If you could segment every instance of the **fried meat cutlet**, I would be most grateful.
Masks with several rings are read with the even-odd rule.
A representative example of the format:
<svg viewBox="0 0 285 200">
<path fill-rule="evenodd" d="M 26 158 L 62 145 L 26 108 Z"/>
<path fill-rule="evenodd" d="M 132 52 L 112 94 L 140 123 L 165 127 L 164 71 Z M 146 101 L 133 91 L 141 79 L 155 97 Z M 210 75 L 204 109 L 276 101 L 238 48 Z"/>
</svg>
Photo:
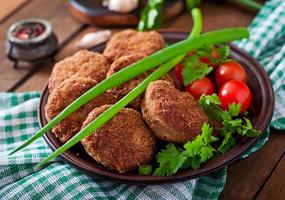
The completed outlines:
<svg viewBox="0 0 285 200">
<path fill-rule="evenodd" d="M 140 113 L 133 109 L 128 108 L 124 108 L 110 120 L 101 127 L 85 138 L 81 141 L 86 151 L 92 158 L 106 167 L 122 173 L 132 170 L 141 165 L 149 163 L 153 157 L 156 149 L 156 145 L 155 138 L 147 127 L 142 118 Z M 89 115 L 83 124 L 83 128 L 87 125 L 110 107 L 110 104 L 95 108 Z"/>
<path fill-rule="evenodd" d="M 174 87 L 171 83 L 166 81 L 158 80 L 150 83 L 145 93 L 144 98 L 142 102 L 142 111 L 143 117 L 153 133 L 159 138 L 166 141 L 176 143 L 185 143 L 190 140 L 193 140 L 196 136 L 200 134 L 203 123 L 208 121 L 208 118 L 201 107 L 199 107 L 198 102 L 189 93 L 185 92 L 181 92 Z"/>
<path fill-rule="evenodd" d="M 149 55 L 163 48 L 164 46 L 164 40 L 162 36 L 157 32 L 156 31 L 140 32 L 130 29 L 128 29 L 114 34 L 109 41 L 103 53 L 106 57 L 107 57 L 112 61 L 114 61 L 124 55 L 126 55 L 132 53 L 142 53 L 146 55 Z"/>
<path fill-rule="evenodd" d="M 55 64 L 53 70 L 49 79 L 49 84 L 48 84 L 50 92 L 53 91 L 55 87 L 65 80 L 76 74 L 77 74 L 83 77 L 87 77 L 100 82 L 105 79 L 107 71 L 109 70 L 110 64 L 109 60 L 102 54 L 85 50 L 81 50 L 76 53 L 75 54 L 60 61 Z"/>
<path fill-rule="evenodd" d="M 120 85 L 112 88 L 108 91 L 115 95 L 120 99 L 124 96 L 126 95 L 140 83 L 149 75 L 155 70 L 152 69 Z M 107 73 L 107 77 L 109 77 L 120 70 L 132 64 L 145 57 L 145 54 L 139 53 L 133 53 L 128 55 L 120 57 L 120 58 L 113 62 L 108 72 Z M 129 104 L 129 107 L 133 108 L 137 110 L 140 110 L 141 106 L 142 95 L 138 97 Z M 164 80 L 166 80 L 171 82 L 174 83 L 174 80 L 170 77 L 171 76 L 167 74 L 161 78 Z"/>
<path fill-rule="evenodd" d="M 62 111 L 71 103 L 88 90 L 98 83 L 94 80 L 87 78 L 80 77 L 75 75 L 61 83 L 49 96 L 48 101 L 45 107 L 45 113 L 47 121 L 49 121 L 58 115 Z M 67 117 L 56 125 L 52 130 L 52 131 L 59 140 L 64 143 L 66 142 L 80 130 L 83 122 L 86 118 L 89 112 L 95 108 L 102 105 L 115 103 L 118 99 L 110 93 L 106 92 L 97 97 L 74 112 Z"/>
</svg>

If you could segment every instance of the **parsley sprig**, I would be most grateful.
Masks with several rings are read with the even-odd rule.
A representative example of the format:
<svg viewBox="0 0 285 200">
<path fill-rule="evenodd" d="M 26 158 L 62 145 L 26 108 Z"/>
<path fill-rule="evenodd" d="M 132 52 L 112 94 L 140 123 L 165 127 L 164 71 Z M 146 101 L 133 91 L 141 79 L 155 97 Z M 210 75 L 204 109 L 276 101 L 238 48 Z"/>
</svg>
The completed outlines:
<svg viewBox="0 0 285 200">
<path fill-rule="evenodd" d="M 221 138 L 213 136 L 213 128 L 208 123 L 204 123 L 201 130 L 201 134 L 196 137 L 193 141 L 189 141 L 183 145 L 183 148 L 178 147 L 173 144 L 166 145 L 166 148 L 159 153 L 156 158 L 159 166 L 154 172 L 154 176 L 170 176 L 176 173 L 180 168 L 190 168 L 195 169 L 199 168 L 201 164 L 212 158 L 216 155 L 226 153 L 233 145 L 234 147 L 236 141 L 235 136 L 236 134 L 249 137 L 256 137 L 260 135 L 260 132 L 254 129 L 249 119 L 245 118 L 239 118 L 241 105 L 233 103 L 229 106 L 229 110 L 227 111 L 222 110 L 220 106 L 220 98 L 215 94 L 212 95 L 202 95 L 199 101 L 199 104 L 209 116 L 210 120 L 214 120 L 222 124 L 222 128 L 216 128 L 220 133 Z M 219 145 L 213 145 L 214 143 Z"/>
<path fill-rule="evenodd" d="M 223 45 L 218 47 L 216 47 L 213 45 L 207 45 L 201 48 L 200 48 L 194 52 L 193 52 L 182 61 L 182 63 L 184 67 L 182 74 L 183 78 L 183 84 L 186 86 L 190 84 L 194 81 L 202 79 L 204 77 L 210 73 L 213 69 L 213 65 L 217 65 L 228 60 L 229 52 L 229 48 L 227 45 Z M 209 61 L 209 63 L 203 61 L 201 58 L 203 58 Z"/>
<path fill-rule="evenodd" d="M 260 134 L 260 132 L 254 129 L 249 119 L 245 118 L 238 118 L 239 113 L 242 105 L 233 103 L 229 106 L 229 110 L 227 111 L 222 110 L 220 106 L 220 102 L 219 97 L 215 94 L 212 95 L 202 95 L 199 101 L 199 105 L 204 108 L 205 111 L 208 115 L 210 119 L 215 120 L 222 123 L 223 127 L 219 129 L 220 133 L 223 138 L 222 142 L 217 149 L 219 153 L 224 153 L 230 149 L 235 144 L 235 140 L 234 135 L 237 134 L 244 136 L 251 137 L 258 137 Z"/>
<path fill-rule="evenodd" d="M 170 144 L 166 145 L 166 149 L 162 150 L 157 156 L 157 162 L 159 163 L 159 167 L 154 171 L 154 176 L 170 176 L 174 174 L 181 168 L 187 168 L 191 167 L 191 168 L 195 169 L 199 168 L 201 164 L 205 162 L 209 159 L 213 157 L 215 150 L 211 145 L 212 143 L 217 141 L 219 139 L 212 135 L 213 130 L 208 123 L 204 123 L 202 129 L 202 133 L 197 136 L 195 140 L 187 142 L 183 147 L 183 149 L 175 146 L 174 144 Z"/>
<path fill-rule="evenodd" d="M 186 86 L 190 84 L 194 81 L 199 80 L 206 76 L 208 74 L 213 70 L 213 68 L 206 64 L 200 62 L 198 55 L 192 55 L 194 56 L 187 57 L 183 60 L 182 65 L 183 63 L 184 68 L 182 72 L 183 78 L 183 84 Z"/>
</svg>

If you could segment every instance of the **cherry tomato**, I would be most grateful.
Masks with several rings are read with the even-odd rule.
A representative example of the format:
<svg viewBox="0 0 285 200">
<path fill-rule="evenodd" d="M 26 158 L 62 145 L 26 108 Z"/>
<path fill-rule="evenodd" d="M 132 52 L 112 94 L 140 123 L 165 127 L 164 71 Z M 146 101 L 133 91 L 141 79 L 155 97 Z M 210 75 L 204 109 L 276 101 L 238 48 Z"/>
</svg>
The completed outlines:
<svg viewBox="0 0 285 200">
<path fill-rule="evenodd" d="M 215 91 L 214 85 L 210 79 L 206 77 L 205 77 L 201 79 L 193 82 L 193 83 L 185 87 L 185 91 L 191 94 L 195 99 L 199 99 L 202 94 L 210 95 L 214 93 Z"/>
<path fill-rule="evenodd" d="M 175 75 L 178 81 L 183 84 L 183 78 L 182 74 L 183 68 L 184 66 L 181 64 L 177 64 L 175 68 Z"/>
<path fill-rule="evenodd" d="M 245 112 L 249 106 L 251 102 L 252 96 L 250 90 L 247 85 L 243 82 L 235 80 L 230 80 L 232 81 L 229 81 L 222 86 L 219 91 L 219 97 L 221 102 L 221 106 L 224 110 L 228 110 L 228 106 L 233 103 L 240 104 L 241 106 L 241 113 Z"/>
<path fill-rule="evenodd" d="M 215 74 L 215 78 L 216 82 L 219 87 L 231 80 L 237 80 L 246 83 L 247 77 L 247 75 L 243 67 L 238 63 L 234 61 L 229 61 L 231 62 L 227 62 L 223 63 L 216 69 Z"/>
</svg>

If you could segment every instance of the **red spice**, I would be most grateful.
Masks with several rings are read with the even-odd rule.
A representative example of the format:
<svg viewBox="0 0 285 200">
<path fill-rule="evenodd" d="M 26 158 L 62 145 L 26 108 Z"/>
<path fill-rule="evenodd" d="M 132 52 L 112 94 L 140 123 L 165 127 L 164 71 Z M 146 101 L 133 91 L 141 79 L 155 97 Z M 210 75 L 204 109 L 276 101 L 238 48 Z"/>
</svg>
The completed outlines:
<svg viewBox="0 0 285 200">
<path fill-rule="evenodd" d="M 19 39 L 25 40 L 35 38 L 43 34 L 45 30 L 45 28 L 42 24 L 36 23 L 27 23 L 29 24 L 25 24 L 18 27 L 13 31 L 13 36 L 18 38 Z"/>
</svg>

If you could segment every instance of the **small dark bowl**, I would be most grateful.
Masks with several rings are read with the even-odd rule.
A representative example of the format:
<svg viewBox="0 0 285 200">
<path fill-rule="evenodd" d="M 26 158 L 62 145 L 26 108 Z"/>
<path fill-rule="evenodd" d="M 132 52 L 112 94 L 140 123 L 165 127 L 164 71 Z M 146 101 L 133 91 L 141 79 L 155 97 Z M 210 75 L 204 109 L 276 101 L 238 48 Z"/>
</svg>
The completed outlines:
<svg viewBox="0 0 285 200">
<path fill-rule="evenodd" d="M 258 139 L 259 138 L 245 138 L 238 141 L 234 147 L 226 153 L 209 161 L 196 170 L 188 169 L 182 170 L 178 173 L 172 176 L 168 177 L 142 176 L 135 171 L 124 174 L 120 174 L 109 170 L 97 163 L 90 157 L 86 153 L 80 144 L 74 147 L 60 155 L 65 162 L 73 166 L 79 170 L 91 176 L 104 178 L 127 183 L 142 184 L 151 184 L 158 183 L 175 182 L 184 180 L 197 178 L 211 173 L 231 163 L 239 158 L 253 146 Z M 249 77 L 248 84 L 253 94 L 253 98 L 252 103 L 249 109 L 250 117 L 254 127 L 262 132 L 268 127 L 274 110 L 274 97 L 270 79 L 267 74 L 258 62 L 247 54 L 246 52 L 231 44 L 230 43 L 231 57 L 239 61 L 244 67 Z M 188 33 L 179 31 L 166 31 L 161 31 L 167 43 L 174 43 L 187 37 Z M 41 127 L 47 124 L 44 113 L 44 106 L 46 105 L 49 94 L 48 88 L 45 86 L 41 99 L 39 109 L 39 122 Z M 54 150 L 63 145 L 51 132 L 48 132 L 43 136 L 49 146 Z M 101 44 L 91 49 L 92 50 L 101 52 L 105 46 L 105 44 Z"/>
<path fill-rule="evenodd" d="M 110 11 L 107 7 L 103 7 L 101 1 L 91 0 L 71 0 L 67 2 L 67 7 L 72 15 L 77 19 L 83 23 L 88 24 L 92 24 L 98 26 L 110 27 L 119 26 L 133 26 L 138 24 L 141 10 L 143 9 L 147 1 L 144 1 L 139 4 L 138 8 L 130 12 L 126 13 L 121 13 Z M 163 14 L 163 18 L 165 21 L 169 19 L 173 18 L 180 14 L 184 11 L 184 0 L 178 0 L 174 1 L 172 0 L 166 0 L 164 6 Z"/>
</svg>

